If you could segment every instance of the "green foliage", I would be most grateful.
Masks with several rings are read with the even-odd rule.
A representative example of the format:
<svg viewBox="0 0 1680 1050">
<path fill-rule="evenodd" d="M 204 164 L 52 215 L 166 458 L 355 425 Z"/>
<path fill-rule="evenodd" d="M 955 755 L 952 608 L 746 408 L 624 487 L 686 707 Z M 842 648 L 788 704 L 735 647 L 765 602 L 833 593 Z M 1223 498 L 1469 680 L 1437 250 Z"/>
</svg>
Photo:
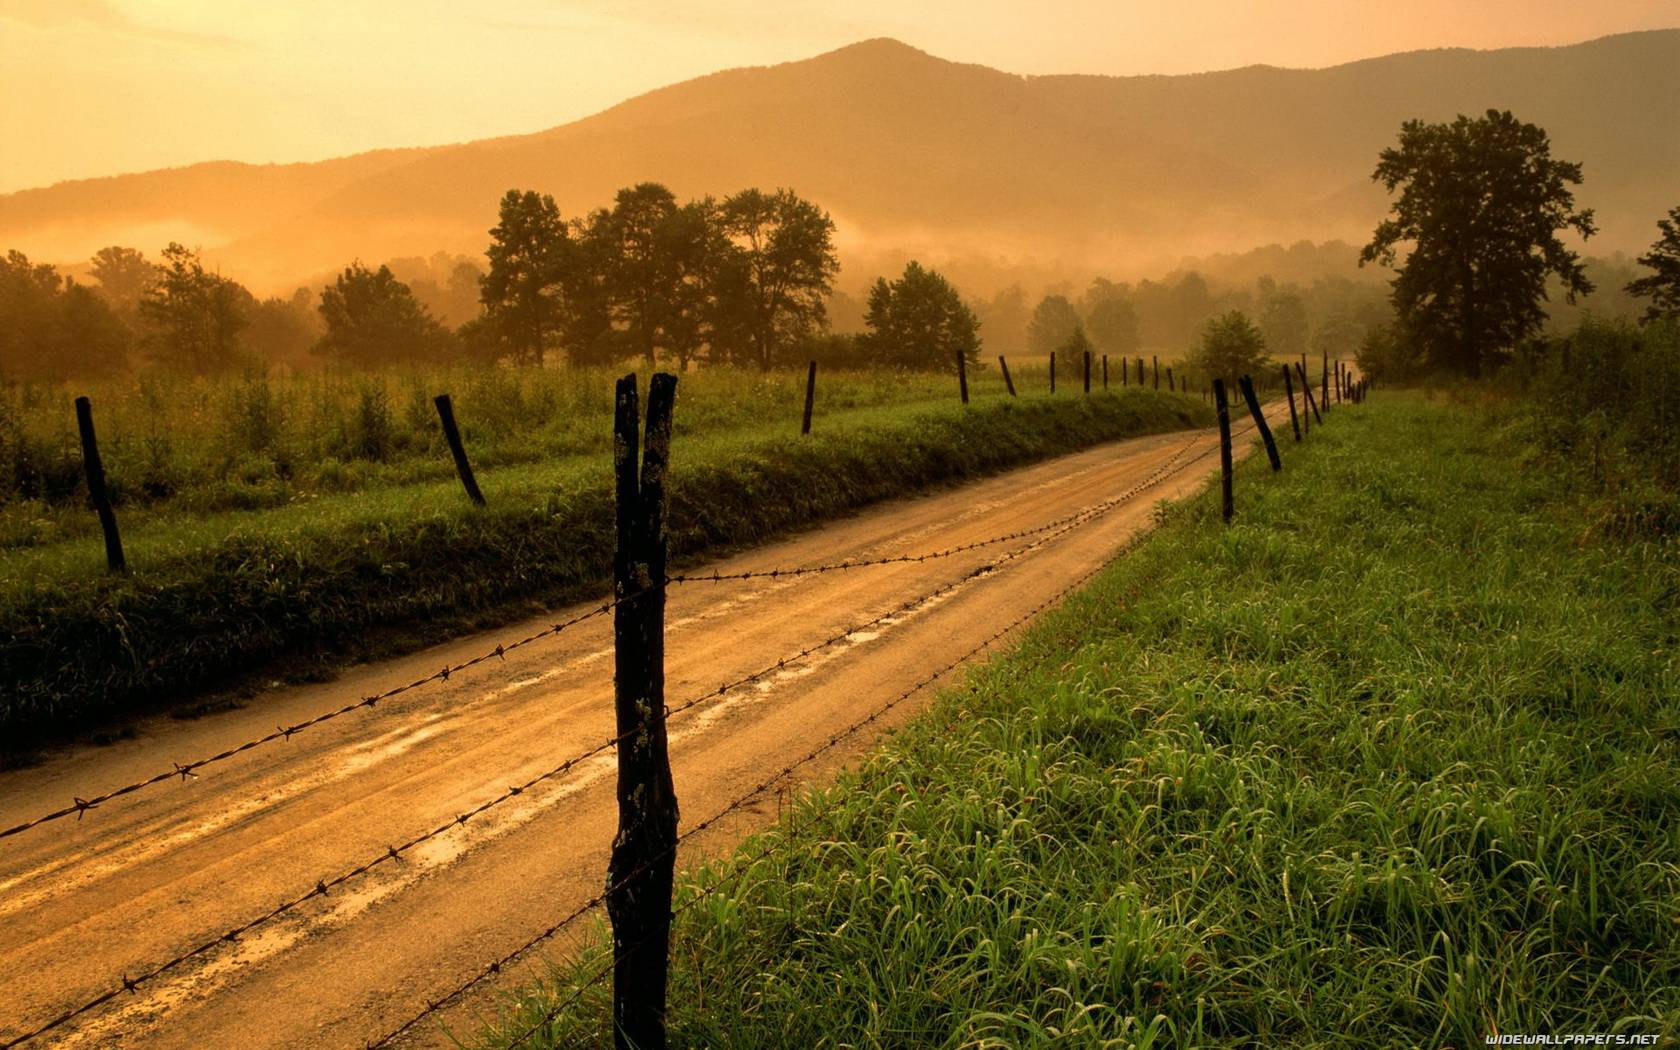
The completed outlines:
<svg viewBox="0 0 1680 1050">
<path fill-rule="evenodd" d="M 129 329 L 104 300 L 87 288 L 59 276 L 54 266 L 31 263 L 23 253 L 13 250 L 0 260 L 0 376 L 10 381 L 78 378 L 124 371 L 132 338 Z"/>
<path fill-rule="evenodd" d="M 1638 262 L 1654 272 L 1627 283 L 1626 290 L 1631 294 L 1651 300 L 1644 316 L 1646 320 L 1680 317 L 1680 205 L 1670 210 L 1667 217 L 1658 221 L 1660 236 L 1647 253 L 1639 258 Z"/>
<path fill-rule="evenodd" d="M 1029 630 L 1012 651 L 976 668 L 839 783 L 797 796 L 781 824 L 678 880 L 669 1002 L 674 1047 L 1475 1047 L 1493 1032 L 1680 1034 L 1680 940 L 1673 936 L 1680 890 L 1680 759 L 1673 608 L 1680 567 L 1651 546 L 1579 546 L 1576 510 L 1548 473 L 1517 470 L 1508 440 L 1485 414 L 1386 393 L 1318 428 L 1276 477 L 1257 455 L 1238 467 L 1238 519 L 1223 526 L 1213 492 L 1168 515 L 1167 527 Z M 605 962 L 604 930 L 571 962 L 521 994 L 471 1045 L 503 1048 Z M 610 984 L 598 984 L 526 1046 L 599 1046 L 610 1042 Z"/>
<path fill-rule="evenodd" d="M 971 365 L 977 362 L 980 345 L 978 320 L 953 287 L 942 275 L 912 260 L 899 279 L 890 282 L 880 277 L 869 293 L 866 320 L 869 329 L 862 342 L 872 365 L 940 371 L 952 369 L 958 353 Z"/>
<path fill-rule="evenodd" d="M 139 313 L 153 329 L 147 341 L 154 359 L 170 368 L 196 375 L 208 375 L 233 369 L 243 360 L 240 333 L 247 325 L 254 298 L 238 283 L 206 270 L 197 252 L 172 241 L 163 251 L 157 282 L 144 293 L 139 303 Z"/>
<path fill-rule="evenodd" d="M 406 285 L 396 279 L 387 265 L 373 271 L 356 261 L 321 292 L 319 312 L 326 329 L 316 346 L 317 354 L 363 369 L 407 361 L 439 360 L 447 355 L 452 345 L 452 335 L 423 308 Z"/>
<path fill-rule="evenodd" d="M 1034 354 L 1047 354 L 1055 350 L 1070 338 L 1074 330 L 1081 325 L 1081 320 L 1076 310 L 1064 295 L 1046 295 L 1034 310 L 1027 328 L 1027 349 Z"/>
<path fill-rule="evenodd" d="M 91 274 L 98 282 L 98 289 L 119 316 L 128 319 L 137 315 L 140 302 L 158 281 L 157 268 L 149 262 L 139 250 L 118 246 L 109 246 L 96 252 L 91 261 Z"/>
<path fill-rule="evenodd" d="M 1266 340 L 1260 330 L 1243 312 L 1233 310 L 1209 321 L 1204 328 L 1201 343 L 1188 359 L 1191 366 L 1206 379 L 1222 378 L 1234 392 L 1239 377 L 1244 374 L 1259 376 L 1269 367 Z"/>
<path fill-rule="evenodd" d="M 1418 378 L 1423 373 L 1424 359 L 1418 345 L 1407 337 L 1399 324 L 1374 326 L 1359 344 L 1354 356 L 1360 373 L 1376 382 L 1387 383 L 1406 383 Z"/>
<path fill-rule="evenodd" d="M 1542 326 L 1547 275 L 1559 277 L 1569 301 L 1592 290 L 1577 254 L 1565 247 L 1556 234 L 1567 229 L 1584 238 L 1595 232 L 1591 209 L 1576 211 L 1570 186 L 1582 183 L 1581 165 L 1552 158 L 1548 137 L 1540 127 L 1520 122 L 1509 111 L 1490 110 L 1478 120 L 1461 115 L 1451 125 L 1409 120 L 1402 127 L 1398 146 L 1383 150 L 1373 177 L 1391 193 L 1399 189 L 1392 216 L 1379 224 L 1360 261 L 1395 265 L 1397 245 L 1407 241 L 1412 246 L 1393 283 L 1392 301 L 1397 315 L 1434 365 L 1476 377 Z"/>
<path fill-rule="evenodd" d="M 569 241 L 567 228 L 551 196 L 509 189 L 500 203 L 498 223 L 492 230 L 487 254 L 489 269 L 482 283 L 483 325 L 477 335 L 494 349 L 486 355 L 493 359 L 504 353 L 516 362 L 542 364 L 549 349 L 559 344 L 576 289 L 574 247 Z"/>
<path fill-rule="evenodd" d="M 1086 324 L 1092 341 L 1100 351 L 1113 354 L 1132 354 L 1139 348 L 1139 322 L 1136 310 L 1128 299 L 1116 295 L 1098 300 L 1088 311 Z"/>
<path fill-rule="evenodd" d="M 27 488 L 0 506 L 0 740 L 120 713 L 153 697 L 175 695 L 285 654 L 357 646 L 379 632 L 441 633 L 465 617 L 505 610 L 513 603 L 578 598 L 602 586 L 611 556 L 611 373 L 587 371 L 478 369 L 277 380 L 258 374 L 235 380 L 150 379 L 126 401 L 95 390 L 104 455 L 133 573 L 120 579 L 104 574 L 95 518 L 80 504 L 79 460 L 65 392 L 25 386 L 0 394 L 0 476 Z M 1010 400 L 996 376 L 971 376 L 973 405 L 959 407 L 948 376 L 822 373 L 815 434 L 798 437 L 804 375 L 709 368 L 684 378 L 679 396 L 671 529 L 677 556 L 748 543 L 874 502 L 1136 433 L 1170 429 L 1207 418 L 1200 404 L 1141 392 L 1073 401 L 1032 394 L 1043 386 L 1029 369 L 1016 376 L 1028 394 Z M 490 503 L 488 510 L 467 505 L 439 437 L 430 396 L 451 389 L 469 453 Z"/>
<path fill-rule="evenodd" d="M 840 267 L 833 243 L 834 224 L 825 211 L 784 188 L 770 195 L 751 187 L 726 198 L 716 212 L 719 231 L 731 248 L 719 259 L 713 332 L 716 359 L 739 364 L 753 364 L 766 371 L 775 363 L 780 348 L 795 343 L 826 326 L 825 298 Z"/>
</svg>

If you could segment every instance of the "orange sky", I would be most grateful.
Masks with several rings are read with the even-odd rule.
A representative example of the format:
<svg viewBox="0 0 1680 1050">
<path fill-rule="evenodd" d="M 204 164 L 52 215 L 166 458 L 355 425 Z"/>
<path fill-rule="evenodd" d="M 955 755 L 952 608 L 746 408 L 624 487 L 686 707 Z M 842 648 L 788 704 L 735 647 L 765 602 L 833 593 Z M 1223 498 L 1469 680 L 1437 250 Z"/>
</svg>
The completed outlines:
<svg viewBox="0 0 1680 1050">
<path fill-rule="evenodd" d="M 513 0 L 481 5 L 450 0 L 0 0 L 0 192 L 76 178 L 227 158 L 251 161 L 310 160 L 384 146 L 425 145 L 541 129 L 592 113 L 650 88 L 724 68 L 798 59 L 871 36 L 893 36 L 940 56 L 1023 73 L 1182 73 L 1247 65 L 1320 66 L 1402 50 L 1441 46 L 1490 47 L 1562 44 L 1627 30 L 1680 26 L 1680 0 L 1582 3 L 1578 0 L 1171 0 L 885 2 L 881 0 L 665 3 L 631 0 L 590 4 Z"/>
</svg>

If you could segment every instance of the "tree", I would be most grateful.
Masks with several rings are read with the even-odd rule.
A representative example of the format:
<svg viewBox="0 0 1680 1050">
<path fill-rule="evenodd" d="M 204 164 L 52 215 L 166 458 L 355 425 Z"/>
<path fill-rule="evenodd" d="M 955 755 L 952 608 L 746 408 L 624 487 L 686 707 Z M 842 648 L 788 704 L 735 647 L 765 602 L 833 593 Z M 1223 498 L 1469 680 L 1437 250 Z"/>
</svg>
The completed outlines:
<svg viewBox="0 0 1680 1050">
<path fill-rule="evenodd" d="M 1205 323 L 1200 343 L 1189 357 L 1189 363 L 1200 373 L 1212 378 L 1221 378 L 1233 385 L 1241 374 L 1259 375 L 1267 365 L 1267 350 L 1265 338 L 1260 329 L 1241 311 L 1231 310 Z"/>
<path fill-rule="evenodd" d="M 443 356 L 450 338 L 448 331 L 419 304 L 409 287 L 396 279 L 387 265 L 373 272 L 358 261 L 343 271 L 334 283 L 323 288 L 318 309 L 326 329 L 316 345 L 316 352 L 362 368 L 404 361 L 435 360 Z"/>
<path fill-rule="evenodd" d="M 157 267 L 158 281 L 140 298 L 139 313 L 154 328 L 147 341 L 153 355 L 159 362 L 200 376 L 226 370 L 238 364 L 241 351 L 240 334 L 247 324 L 249 310 L 255 301 L 251 294 L 236 282 L 205 270 L 197 252 L 172 241 L 162 253 L 164 262 Z"/>
<path fill-rule="evenodd" d="M 626 343 L 636 349 L 650 365 L 667 353 L 684 366 L 695 357 L 704 341 L 715 259 L 726 247 L 716 235 L 715 206 L 710 199 L 679 207 L 670 191 L 658 183 L 644 183 L 618 191 L 613 210 L 604 214 L 595 233 L 605 240 L 605 257 L 610 261 L 605 280 L 613 320 L 621 325 Z"/>
<path fill-rule="evenodd" d="M 1552 158 L 1547 134 L 1537 126 L 1520 122 L 1508 111 L 1491 110 L 1477 120 L 1461 115 L 1450 125 L 1411 120 L 1402 125 L 1398 146 L 1383 150 L 1373 176 L 1391 193 L 1400 190 L 1391 216 L 1379 224 L 1359 260 L 1396 266 L 1396 246 L 1408 241 L 1412 250 L 1391 284 L 1395 313 L 1431 361 L 1475 377 L 1543 324 L 1546 275 L 1560 277 L 1569 301 L 1592 290 L 1576 253 L 1563 246 L 1557 232 L 1570 229 L 1584 238 L 1596 232 L 1591 209 L 1576 211 L 1570 186 L 1582 183 L 1581 165 Z"/>
<path fill-rule="evenodd" d="M 1077 362 L 1082 362 L 1084 354 L 1093 352 L 1094 346 L 1086 334 L 1083 325 L 1076 325 L 1068 337 L 1057 349 L 1058 354 L 1073 367 L 1077 367 Z"/>
<path fill-rule="evenodd" d="M 1078 313 L 1066 297 L 1059 295 L 1047 295 L 1037 305 L 1027 326 L 1027 346 L 1030 351 L 1037 354 L 1048 354 L 1062 345 L 1081 324 Z"/>
<path fill-rule="evenodd" d="M 770 194 L 749 188 L 724 200 L 717 212 L 718 228 L 730 245 L 718 261 L 712 323 L 715 348 L 721 357 L 752 362 L 767 371 L 777 358 L 779 347 L 795 344 L 826 325 L 825 299 L 839 266 L 833 245 L 834 223 L 824 211 L 785 188 Z"/>
<path fill-rule="evenodd" d="M 1308 317 L 1303 297 L 1291 286 L 1280 289 L 1273 287 L 1268 289 L 1263 282 L 1261 290 L 1260 326 L 1270 351 L 1288 358 L 1293 358 L 1306 351 L 1308 334 Z"/>
<path fill-rule="evenodd" d="M 98 290 L 122 317 L 136 317 L 141 299 L 156 284 L 158 276 L 156 267 L 147 261 L 141 252 L 132 248 L 109 246 L 98 251 L 91 260 L 91 274 L 99 282 Z"/>
<path fill-rule="evenodd" d="M 1421 372 L 1423 363 L 1415 343 L 1396 325 L 1378 325 L 1368 331 L 1355 352 L 1355 360 L 1361 374 L 1379 382 L 1403 382 L 1414 378 Z"/>
<path fill-rule="evenodd" d="M 1091 341 L 1104 352 L 1125 355 L 1133 354 L 1140 347 L 1138 317 L 1135 309 L 1127 299 L 1118 297 L 1102 298 L 1091 308 L 1087 320 Z"/>
<path fill-rule="evenodd" d="M 265 363 L 299 367 L 310 363 L 310 355 L 323 331 L 321 318 L 315 307 L 316 297 L 309 288 L 299 287 L 288 297 L 271 297 L 258 302 L 251 312 L 249 325 L 244 334 L 246 344 L 257 358 Z"/>
<path fill-rule="evenodd" d="M 52 265 L 34 264 L 21 252 L 11 251 L 0 261 L 0 373 L 11 379 L 60 379 L 99 376 L 125 368 L 131 333 L 105 300 L 88 288 L 60 276 Z"/>
<path fill-rule="evenodd" d="M 1680 316 L 1680 205 L 1669 211 L 1667 218 L 1657 220 L 1661 234 L 1646 254 L 1639 257 L 1638 262 L 1654 272 L 1639 278 L 1625 285 L 1628 294 L 1651 299 L 1643 317 L 1645 321 Z"/>
<path fill-rule="evenodd" d="M 490 231 L 491 243 L 487 251 L 489 270 L 481 284 L 481 299 L 485 312 L 483 335 L 502 352 L 520 362 L 542 365 L 548 350 L 557 346 L 565 326 L 562 280 L 569 266 L 568 229 L 551 196 L 509 189 L 500 202 L 498 224 Z"/>
<path fill-rule="evenodd" d="M 958 352 L 971 364 L 977 362 L 980 345 L 979 322 L 971 309 L 963 302 L 954 287 L 941 275 L 912 260 L 897 281 L 878 278 L 869 295 L 866 319 L 868 333 L 861 338 L 872 363 L 900 367 L 937 370 L 950 369 Z"/>
</svg>

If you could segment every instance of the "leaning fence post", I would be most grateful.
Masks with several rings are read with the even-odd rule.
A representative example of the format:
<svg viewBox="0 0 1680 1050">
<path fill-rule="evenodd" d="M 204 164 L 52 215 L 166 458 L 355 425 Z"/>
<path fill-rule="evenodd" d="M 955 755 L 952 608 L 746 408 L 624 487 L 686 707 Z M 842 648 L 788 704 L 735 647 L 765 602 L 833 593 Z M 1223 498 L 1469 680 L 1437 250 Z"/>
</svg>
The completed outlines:
<svg viewBox="0 0 1680 1050">
<path fill-rule="evenodd" d="M 1056 354 L 1053 350 L 1049 356 L 1049 381 L 1050 391 L 1053 395 L 1056 390 Z"/>
<path fill-rule="evenodd" d="M 1229 414 L 1227 397 L 1223 378 L 1214 378 L 1213 388 L 1220 438 L 1221 473 L 1222 481 L 1222 518 L 1228 524 L 1234 513 L 1232 468 L 1232 452 Z"/>
<path fill-rule="evenodd" d="M 451 396 L 446 393 L 435 396 L 434 401 L 440 420 L 441 427 L 466 494 L 475 505 L 486 506 L 486 500 L 478 486 L 464 447 L 453 412 Z"/>
<path fill-rule="evenodd" d="M 669 765 L 665 718 L 663 658 L 666 561 L 665 490 L 676 376 L 660 372 L 651 379 L 647 409 L 645 451 L 637 457 L 637 388 L 634 373 L 618 380 L 614 429 L 618 549 L 614 560 L 615 610 L 615 704 L 618 764 L 617 795 L 619 821 L 609 864 L 607 906 L 613 929 L 615 1045 L 621 1049 L 658 1050 L 666 1045 L 664 1025 L 673 875 L 677 841 L 678 809 Z"/>
<path fill-rule="evenodd" d="M 1251 377 L 1245 373 L 1239 379 L 1239 385 L 1244 399 L 1263 441 L 1273 471 L 1281 470 L 1282 463 L 1270 428 L 1264 416 L 1255 393 Z"/>
<path fill-rule="evenodd" d="M 1001 372 L 1005 382 L 1007 391 L 1011 397 L 1018 396 L 1009 371 L 1006 360 L 1003 355 L 999 355 L 998 360 Z"/>
<path fill-rule="evenodd" d="M 1312 386 L 1307 377 L 1304 367 L 1298 365 L 1297 370 L 1303 385 L 1303 391 L 1304 399 L 1311 412 L 1313 420 L 1322 424 L 1322 417 L 1312 392 Z M 1310 423 L 1306 428 L 1310 433 Z M 1304 413 L 1303 419 L 1307 418 Z"/>
<path fill-rule="evenodd" d="M 808 365 L 807 380 L 803 410 L 801 435 L 808 435 L 811 431 L 814 407 L 814 398 L 817 369 L 817 361 L 811 360 Z"/>
<path fill-rule="evenodd" d="M 119 573 L 126 572 L 126 561 L 115 516 L 108 495 L 102 462 L 98 449 L 89 399 L 85 396 L 76 398 L 74 402 L 83 453 L 84 470 L 91 503 L 99 519 L 103 534 L 109 571 Z"/>
<path fill-rule="evenodd" d="M 1283 364 L 1282 370 L 1286 395 L 1289 405 L 1292 426 L 1295 439 L 1299 443 L 1302 439 L 1301 425 L 1297 414 L 1293 391 L 1293 383 L 1289 365 Z"/>
<path fill-rule="evenodd" d="M 969 403 L 969 394 L 966 373 L 966 362 L 963 351 L 957 349 L 955 353 L 959 385 L 960 402 L 965 405 Z"/>
<path fill-rule="evenodd" d="M 1083 391 L 1087 396 L 1090 392 L 1091 386 L 1092 360 L 1090 351 L 1083 351 Z"/>
</svg>

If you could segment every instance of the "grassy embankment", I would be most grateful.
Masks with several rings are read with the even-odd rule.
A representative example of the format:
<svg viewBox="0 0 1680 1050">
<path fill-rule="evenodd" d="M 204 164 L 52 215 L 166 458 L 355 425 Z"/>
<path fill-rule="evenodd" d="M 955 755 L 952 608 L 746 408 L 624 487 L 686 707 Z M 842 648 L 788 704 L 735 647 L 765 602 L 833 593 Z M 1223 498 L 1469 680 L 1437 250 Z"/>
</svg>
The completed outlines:
<svg viewBox="0 0 1680 1050">
<path fill-rule="evenodd" d="M 1238 521 L 1223 528 L 1210 495 L 1171 513 L 1168 526 L 1035 626 L 1012 652 L 983 665 L 857 771 L 797 802 L 779 825 L 719 864 L 679 879 L 670 1015 L 674 1046 L 1480 1046 L 1486 1033 L 1680 1032 L 1680 565 L 1673 535 L 1608 541 L 1584 527 L 1591 512 L 1552 469 L 1518 470 L 1511 427 L 1464 407 L 1382 392 L 1361 408 L 1341 408 L 1301 446 L 1285 441 L 1286 472 L 1272 480 L 1258 456 L 1238 467 Z M 606 1046 L 607 983 L 599 984 L 532 1046 Z M 479 1038 L 497 1048 L 600 965 L 595 947 Z M 725 889 L 684 906 L 722 879 Z"/>
<path fill-rule="evenodd" d="M 214 495 L 230 485 L 205 449 L 170 462 L 186 482 L 148 502 L 123 480 L 123 444 L 114 441 L 105 459 L 128 504 L 120 507 L 131 575 L 109 577 L 86 509 L 74 534 L 0 550 L 0 739 L 12 743 L 123 714 L 155 697 L 204 686 L 285 655 L 389 650 L 604 590 L 611 553 L 610 377 L 601 374 L 548 388 L 547 409 L 501 409 L 509 417 L 533 413 L 531 448 L 521 446 L 514 425 L 502 437 L 474 433 L 501 418 L 480 399 L 457 400 L 490 507 L 468 506 L 441 446 L 425 457 L 417 410 L 412 451 L 366 467 L 351 491 L 323 491 L 338 459 L 309 457 L 307 425 L 283 431 L 263 462 L 314 463 L 263 484 L 289 493 L 277 506 L 219 510 Z M 808 439 L 797 435 L 802 382 L 721 372 L 688 377 L 679 389 L 672 489 L 672 547 L 677 559 L 744 544 L 879 501 L 1119 438 L 1210 421 L 1199 399 L 1131 390 L 1086 398 L 1064 393 L 1007 398 L 997 378 L 977 380 L 973 406 L 957 406 L 949 376 L 832 376 L 820 381 L 817 427 Z M 185 433 L 192 414 L 176 405 Z"/>
</svg>

